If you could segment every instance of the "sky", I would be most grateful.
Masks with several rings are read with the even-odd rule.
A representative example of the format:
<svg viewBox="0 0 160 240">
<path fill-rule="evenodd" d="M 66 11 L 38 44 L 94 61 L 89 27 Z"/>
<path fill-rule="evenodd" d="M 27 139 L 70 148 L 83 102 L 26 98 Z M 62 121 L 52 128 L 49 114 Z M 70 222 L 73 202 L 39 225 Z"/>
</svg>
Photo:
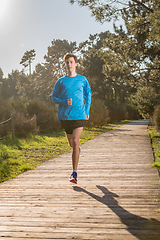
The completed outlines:
<svg viewBox="0 0 160 240">
<path fill-rule="evenodd" d="M 24 53 L 33 49 L 36 51 L 36 57 L 32 64 L 32 70 L 34 70 L 36 64 L 44 62 L 44 55 L 47 54 L 47 48 L 50 46 L 53 39 L 57 39 L 66 40 L 70 42 L 76 41 L 78 44 L 88 39 L 90 35 L 110 30 L 113 33 L 113 22 L 101 24 L 95 20 L 95 18 L 91 15 L 91 11 L 86 7 L 81 7 L 76 3 L 71 5 L 68 0 L 0 0 L 0 67 L 2 70 L 5 78 L 14 70 L 22 71 L 22 65 L 19 64 Z"/>
</svg>

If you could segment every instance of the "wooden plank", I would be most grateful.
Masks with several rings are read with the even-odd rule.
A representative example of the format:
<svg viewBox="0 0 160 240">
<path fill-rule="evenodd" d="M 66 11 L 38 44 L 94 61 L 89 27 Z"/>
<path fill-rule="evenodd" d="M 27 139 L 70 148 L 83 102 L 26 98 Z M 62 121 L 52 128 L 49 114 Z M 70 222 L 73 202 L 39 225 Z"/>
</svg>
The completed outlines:
<svg viewBox="0 0 160 240">
<path fill-rule="evenodd" d="M 73 185 L 68 182 L 68 178 L 71 172 L 71 151 L 56 158 L 48 161 L 37 167 L 37 169 L 29 171 L 15 178 L 4 183 L 0 184 L 0 238 L 7 240 L 28 239 L 78 239 L 133 240 L 137 239 L 144 240 L 160 240 L 160 185 L 158 173 L 156 169 L 151 167 L 153 160 L 153 156 L 149 136 L 147 130 L 147 121 L 143 121 L 135 121 L 120 128 L 103 134 L 83 145 L 80 159 L 78 175 L 78 185 Z"/>
</svg>

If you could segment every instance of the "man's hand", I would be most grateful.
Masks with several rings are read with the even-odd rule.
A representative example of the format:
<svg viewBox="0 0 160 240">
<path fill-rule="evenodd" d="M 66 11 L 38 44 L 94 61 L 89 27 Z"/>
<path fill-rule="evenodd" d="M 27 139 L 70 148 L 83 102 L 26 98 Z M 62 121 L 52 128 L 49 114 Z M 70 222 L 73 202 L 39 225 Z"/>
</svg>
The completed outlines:
<svg viewBox="0 0 160 240">
<path fill-rule="evenodd" d="M 72 98 L 71 98 L 67 100 L 67 102 L 68 106 L 72 105 Z"/>
<path fill-rule="evenodd" d="M 89 120 L 89 115 L 86 115 L 86 119 Z"/>
</svg>

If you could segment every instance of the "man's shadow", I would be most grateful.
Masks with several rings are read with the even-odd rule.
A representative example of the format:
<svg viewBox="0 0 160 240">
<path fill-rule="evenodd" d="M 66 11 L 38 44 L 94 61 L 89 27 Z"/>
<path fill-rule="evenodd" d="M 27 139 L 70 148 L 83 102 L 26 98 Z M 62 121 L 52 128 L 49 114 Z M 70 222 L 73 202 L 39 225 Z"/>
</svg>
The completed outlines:
<svg viewBox="0 0 160 240">
<path fill-rule="evenodd" d="M 101 190 L 104 194 L 103 198 L 90 192 L 80 187 L 76 186 L 73 187 L 74 190 L 79 192 L 83 192 L 90 196 L 94 199 L 109 207 L 120 219 L 123 224 L 125 224 L 129 233 L 141 240 L 160 240 L 160 222 L 155 219 L 147 219 L 131 213 L 126 210 L 118 204 L 117 200 L 114 198 L 119 197 L 119 196 L 114 193 L 110 192 L 106 187 L 100 186 L 97 185 L 97 188 Z"/>
</svg>

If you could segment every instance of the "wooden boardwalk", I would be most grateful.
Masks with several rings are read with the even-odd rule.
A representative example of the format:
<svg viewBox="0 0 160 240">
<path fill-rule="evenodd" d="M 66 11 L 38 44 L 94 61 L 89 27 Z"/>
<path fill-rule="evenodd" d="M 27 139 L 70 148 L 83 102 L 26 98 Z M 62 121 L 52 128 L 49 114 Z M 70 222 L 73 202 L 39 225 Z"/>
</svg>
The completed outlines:
<svg viewBox="0 0 160 240">
<path fill-rule="evenodd" d="M 12 180 L 0 184 L 0 239 L 10 240 L 67 239 L 84 239 L 126 240 L 132 240 L 136 239 L 145 240 L 160 240 L 160 187 L 159 176 L 156 168 L 152 168 L 153 158 L 149 135 L 147 131 L 147 120 L 139 120 L 123 126 L 119 128 L 103 134 L 94 139 L 89 141 L 83 145 L 80 159 L 78 175 L 78 184 L 74 185 L 68 182 L 71 171 L 71 152 L 64 154 L 41 165 L 34 170 L 29 171 Z"/>
</svg>

